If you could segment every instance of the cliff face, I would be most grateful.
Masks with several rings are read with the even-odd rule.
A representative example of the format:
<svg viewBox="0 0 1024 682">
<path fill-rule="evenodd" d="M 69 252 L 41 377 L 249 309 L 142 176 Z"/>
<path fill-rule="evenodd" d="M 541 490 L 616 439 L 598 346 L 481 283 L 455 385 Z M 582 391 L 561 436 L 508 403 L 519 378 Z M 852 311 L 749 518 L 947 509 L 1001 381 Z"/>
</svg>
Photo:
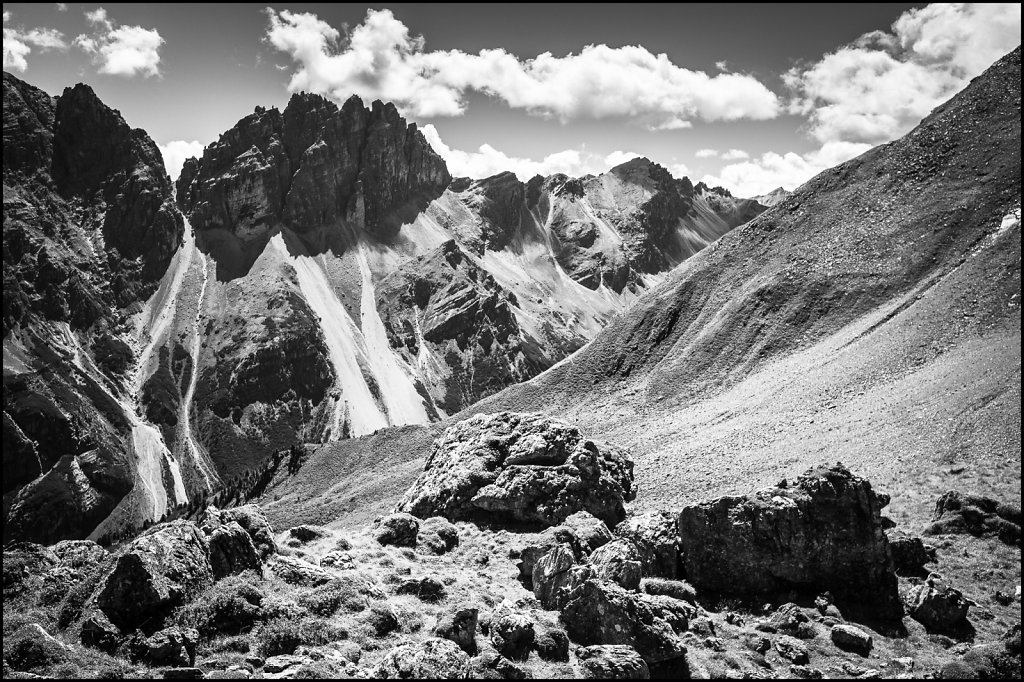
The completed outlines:
<svg viewBox="0 0 1024 682">
<path fill-rule="evenodd" d="M 3 333 L 5 366 L 3 407 L 5 536 L 48 540 L 84 536 L 103 520 L 134 485 L 135 470 L 129 454 L 131 425 L 121 400 L 121 387 L 133 362 L 132 335 L 123 310 L 140 304 L 154 291 L 183 239 L 184 222 L 172 199 L 172 189 L 157 148 L 144 131 L 130 129 L 118 112 L 105 106 L 88 86 L 79 84 L 55 98 L 5 72 L 3 79 L 4 285 Z"/>
<path fill-rule="evenodd" d="M 274 228 L 287 227 L 301 234 L 340 221 L 355 223 L 375 238 L 387 239 L 445 189 L 451 178 L 444 163 L 429 146 L 414 124 L 407 124 L 393 105 L 376 102 L 368 110 L 356 96 L 339 108 L 319 95 L 295 94 L 283 112 L 259 108 L 205 149 L 202 159 L 187 160 L 177 184 L 179 205 L 191 218 L 196 231 L 225 230 L 243 242 L 264 239 Z"/>
</svg>

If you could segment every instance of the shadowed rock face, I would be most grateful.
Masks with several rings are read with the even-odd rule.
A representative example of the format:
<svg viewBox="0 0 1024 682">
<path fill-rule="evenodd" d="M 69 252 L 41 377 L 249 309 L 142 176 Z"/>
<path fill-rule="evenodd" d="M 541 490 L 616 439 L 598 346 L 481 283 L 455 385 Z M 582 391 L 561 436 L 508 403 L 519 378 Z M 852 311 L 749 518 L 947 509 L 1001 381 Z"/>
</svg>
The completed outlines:
<svg viewBox="0 0 1024 682">
<path fill-rule="evenodd" d="M 442 159 L 434 153 L 414 124 L 407 124 L 394 106 L 377 101 L 367 110 L 355 95 L 340 108 L 318 95 L 294 94 L 284 111 L 259 108 L 205 149 L 201 159 L 188 159 L 177 182 L 179 206 L 189 214 L 196 231 L 225 230 L 241 242 L 262 241 L 276 227 L 287 226 L 302 234 L 317 227 L 345 221 L 382 240 L 394 236 L 402 223 L 411 219 L 447 186 L 451 178 Z"/>
<path fill-rule="evenodd" d="M 811 592 L 831 591 L 842 606 L 862 607 L 870 603 L 874 615 L 883 618 L 899 618 L 902 614 L 892 558 L 881 519 L 881 509 L 890 502 L 888 496 L 874 493 L 869 482 L 838 466 L 809 470 L 794 483 L 742 497 L 726 497 L 682 509 L 678 518 L 679 547 L 683 574 L 699 590 L 732 595 L 757 595 L 778 593 L 792 589 Z"/>
<path fill-rule="evenodd" d="M 605 444 L 601 449 L 592 442 L 583 438 L 577 429 L 538 414 L 501 413 L 496 415 L 480 415 L 456 424 L 436 440 L 420 477 L 398 505 L 398 510 L 424 518 L 436 515 L 454 519 L 488 519 L 516 523 L 556 525 L 577 511 L 586 511 L 614 526 L 625 517 L 623 502 L 633 499 L 632 463 L 621 450 Z"/>
<path fill-rule="evenodd" d="M 133 466 L 126 455 L 129 424 L 107 387 L 122 378 L 133 357 L 122 309 L 148 299 L 183 239 L 184 222 L 172 199 L 172 188 L 157 147 L 144 131 L 130 128 L 119 113 L 105 106 L 88 86 L 79 84 L 55 98 L 7 73 L 3 76 L 4 286 L 3 331 L 5 344 L 4 409 L 4 537 L 51 541 L 85 537 L 132 487 Z"/>
</svg>

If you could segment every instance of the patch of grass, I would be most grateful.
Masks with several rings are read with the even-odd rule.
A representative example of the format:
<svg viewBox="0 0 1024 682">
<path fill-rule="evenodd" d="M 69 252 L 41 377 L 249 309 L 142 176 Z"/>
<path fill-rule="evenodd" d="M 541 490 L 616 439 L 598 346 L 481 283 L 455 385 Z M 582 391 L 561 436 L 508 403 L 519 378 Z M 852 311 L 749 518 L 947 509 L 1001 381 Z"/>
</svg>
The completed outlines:
<svg viewBox="0 0 1024 682">
<path fill-rule="evenodd" d="M 322 646 L 331 642 L 347 638 L 348 634 L 344 628 L 323 618 L 305 617 L 277 618 L 265 623 L 257 632 L 254 638 L 258 652 L 264 656 L 291 654 L 301 645 Z"/>
</svg>

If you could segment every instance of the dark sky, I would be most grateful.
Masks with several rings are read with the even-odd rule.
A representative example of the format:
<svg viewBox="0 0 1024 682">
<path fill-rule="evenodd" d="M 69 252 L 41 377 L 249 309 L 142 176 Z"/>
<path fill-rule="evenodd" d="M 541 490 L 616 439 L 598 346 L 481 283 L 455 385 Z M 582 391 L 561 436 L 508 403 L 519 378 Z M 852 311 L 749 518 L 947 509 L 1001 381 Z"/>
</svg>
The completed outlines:
<svg viewBox="0 0 1024 682">
<path fill-rule="evenodd" d="M 426 51 L 456 49 L 470 53 L 501 47 L 525 61 L 545 51 L 560 57 L 597 43 L 613 47 L 638 44 L 655 54 L 666 53 L 673 64 L 691 70 L 719 74 L 716 63 L 725 61 L 728 70 L 753 76 L 778 95 L 785 95 L 781 76 L 795 64 L 810 64 L 869 31 L 886 30 L 904 11 L 923 4 L 623 4 L 395 4 L 366 6 L 347 4 L 272 5 L 276 9 L 312 13 L 338 30 L 363 23 L 368 7 L 389 8 L 413 35 L 424 36 Z M 283 106 L 290 95 L 286 88 L 296 63 L 266 40 L 268 21 L 265 4 L 152 4 L 106 4 L 109 18 L 117 25 L 156 29 L 164 41 L 160 49 L 159 75 L 148 78 L 101 74 L 80 49 L 33 51 L 28 57 L 28 68 L 16 75 L 53 94 L 81 80 L 90 84 L 107 104 L 120 110 L 130 125 L 145 128 L 161 146 L 175 140 L 209 142 L 256 106 Z M 692 128 L 654 131 L 622 119 L 583 119 L 566 122 L 534 115 L 477 92 L 469 92 L 464 116 L 417 118 L 421 124 L 432 123 L 448 146 L 472 152 L 485 143 L 511 156 L 539 159 L 564 149 L 582 149 L 601 155 L 617 150 L 641 153 L 666 165 L 683 163 L 695 177 L 719 171 L 722 160 L 694 157 L 698 148 L 741 149 L 753 157 L 770 151 L 807 153 L 819 145 L 807 135 L 805 118 L 784 113 L 769 121 L 695 122 Z M 59 29 L 68 40 L 88 30 L 84 14 L 100 5 L 30 4 L 7 3 L 5 27 Z"/>
</svg>

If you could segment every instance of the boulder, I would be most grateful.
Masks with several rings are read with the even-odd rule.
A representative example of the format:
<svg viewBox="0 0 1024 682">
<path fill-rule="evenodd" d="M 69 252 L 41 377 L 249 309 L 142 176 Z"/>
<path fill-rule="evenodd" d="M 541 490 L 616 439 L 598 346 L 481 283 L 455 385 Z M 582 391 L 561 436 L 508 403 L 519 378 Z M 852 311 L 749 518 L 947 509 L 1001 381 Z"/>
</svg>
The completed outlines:
<svg viewBox="0 0 1024 682">
<path fill-rule="evenodd" d="M 400 645 L 388 651 L 381 660 L 372 670 L 370 676 L 376 679 L 466 679 L 470 672 L 470 663 L 469 656 L 453 642 L 446 639 L 432 638 L 413 643 Z"/>
<path fill-rule="evenodd" d="M 807 647 L 800 641 L 792 637 L 783 635 L 776 638 L 774 645 L 776 650 L 782 657 L 796 665 L 803 665 L 809 663 L 809 653 Z"/>
<path fill-rule="evenodd" d="M 910 588 L 903 597 L 908 615 L 922 624 L 931 631 L 938 633 L 954 634 L 966 623 L 969 605 L 960 591 L 945 584 L 941 579 L 930 577 L 925 583 Z"/>
<path fill-rule="evenodd" d="M 362 614 L 361 620 L 369 626 L 377 637 L 383 637 L 399 628 L 400 624 L 396 615 L 387 605 L 373 605 Z"/>
<path fill-rule="evenodd" d="M 110 571 L 102 578 L 95 599 L 96 606 L 122 631 L 130 631 L 140 627 L 153 631 L 158 630 L 173 609 L 188 602 L 203 589 L 213 583 L 213 573 L 205 540 L 199 529 L 191 521 L 179 520 L 153 527 L 128 544 L 119 554 Z"/>
<path fill-rule="evenodd" d="M 623 450 L 608 445 L 600 447 L 583 438 L 578 429 L 539 414 L 504 413 L 477 415 L 451 426 L 434 443 L 423 472 L 396 508 L 423 518 L 438 515 L 451 519 L 483 520 L 551 526 L 559 524 L 577 511 L 587 511 L 612 527 L 625 517 L 624 503 L 634 498 L 632 464 Z"/>
<path fill-rule="evenodd" d="M 907 576 L 924 576 L 928 574 L 925 564 L 936 562 L 936 549 L 930 545 L 925 545 L 921 538 L 908 536 L 901 534 L 892 534 L 888 539 L 896 572 L 900 575 Z"/>
<path fill-rule="evenodd" d="M 269 565 L 270 570 L 288 584 L 306 587 L 313 587 L 325 584 L 331 581 L 333 576 L 327 571 L 320 567 L 300 559 L 289 556 L 277 556 Z"/>
<path fill-rule="evenodd" d="M 581 511 L 570 515 L 563 521 L 561 525 L 571 530 L 577 540 L 580 550 L 587 555 L 604 545 L 612 541 L 614 537 L 605 522 L 586 511 Z"/>
<path fill-rule="evenodd" d="M 546 529 L 535 537 L 525 546 L 519 550 L 519 560 L 518 567 L 520 571 L 520 576 L 528 580 L 531 579 L 534 568 L 537 562 L 552 549 L 561 544 L 568 545 L 577 559 L 581 558 L 585 554 L 579 539 L 572 530 L 564 526 L 557 526 Z"/>
<path fill-rule="evenodd" d="M 673 579 L 678 576 L 679 562 L 677 539 L 677 522 L 674 516 L 666 512 L 650 512 L 629 517 L 615 528 L 615 536 L 631 540 L 636 547 L 639 554 L 643 575 L 647 576 Z"/>
<path fill-rule="evenodd" d="M 396 594 L 403 595 L 411 595 L 416 597 L 423 601 L 430 602 L 435 602 L 444 598 L 446 591 L 442 582 L 435 578 L 429 576 L 417 579 L 413 578 L 404 580 L 399 584 L 396 590 Z"/>
<path fill-rule="evenodd" d="M 151 666 L 190 667 L 194 665 L 196 652 L 196 647 L 199 637 L 198 632 L 192 628 L 171 627 L 160 631 L 145 639 L 139 647 L 137 657 Z"/>
<path fill-rule="evenodd" d="M 408 513 L 395 513 L 379 519 L 374 523 L 374 538 L 382 545 L 389 545 L 401 547 L 415 547 L 419 530 L 419 521 Z"/>
<path fill-rule="evenodd" d="M 417 545 L 426 552 L 437 555 L 445 554 L 459 545 L 459 536 L 456 527 L 449 521 L 442 517 L 430 517 L 422 522 L 420 526 Z"/>
<path fill-rule="evenodd" d="M 833 643 L 839 648 L 866 656 L 870 653 L 873 643 L 872 636 L 857 627 L 847 624 L 840 624 L 832 627 L 831 632 L 831 638 Z"/>
<path fill-rule="evenodd" d="M 81 622 L 80 638 L 81 644 L 113 654 L 124 640 L 121 632 L 101 610 L 93 609 L 86 613 Z"/>
<path fill-rule="evenodd" d="M 636 590 L 639 586 L 641 578 L 641 565 L 636 547 L 631 540 L 620 538 L 602 546 L 594 551 L 590 557 L 590 565 L 594 568 L 598 578 L 613 582 L 628 590 Z"/>
<path fill-rule="evenodd" d="M 603 581 L 591 579 L 584 582 L 569 595 L 562 613 L 562 619 L 571 638 L 584 645 L 599 644 L 622 644 L 634 647 L 649 666 L 657 663 L 685 657 L 686 649 L 667 622 L 655 616 L 654 611 L 638 595 L 628 592 L 617 585 Z"/>
<path fill-rule="evenodd" d="M 654 617 L 667 623 L 676 634 L 680 634 L 698 625 L 700 621 L 705 620 L 710 623 L 710 619 L 700 615 L 703 611 L 690 603 L 681 601 L 668 596 L 641 594 L 636 597 L 638 602 L 649 608 Z M 714 635 L 713 631 L 708 635 Z"/>
<path fill-rule="evenodd" d="M 560 544 L 550 550 L 535 563 L 531 579 L 535 596 L 547 608 L 557 608 L 557 595 L 562 588 L 566 587 L 570 570 L 577 565 L 577 555 L 569 544 Z"/>
<path fill-rule="evenodd" d="M 471 655 L 475 655 L 477 651 L 476 634 L 479 611 L 475 608 L 461 608 L 441 615 L 434 629 L 435 636 L 455 642 L 462 650 Z"/>
<path fill-rule="evenodd" d="M 525 615 L 514 613 L 506 613 L 491 622 L 490 627 L 490 642 L 501 655 L 514 660 L 526 660 L 535 638 L 534 622 Z"/>
<path fill-rule="evenodd" d="M 493 652 L 486 652 L 471 659 L 470 677 L 474 679 L 526 679 L 530 677 L 528 673 L 500 654 Z"/>
<path fill-rule="evenodd" d="M 776 632 L 803 639 L 813 638 L 815 634 L 808 617 L 798 605 L 790 602 L 780 606 L 759 629 L 769 632 Z"/>
<path fill-rule="evenodd" d="M 792 483 L 740 497 L 726 497 L 684 508 L 677 519 L 682 570 L 698 591 L 739 596 L 753 596 L 782 593 L 793 589 L 813 593 L 830 590 L 841 605 L 868 610 L 874 618 L 897 619 L 902 616 L 895 573 L 880 513 L 889 497 L 874 493 L 869 482 L 853 475 L 841 465 L 811 469 Z"/>
<path fill-rule="evenodd" d="M 583 672 L 583 677 L 591 679 L 650 679 L 650 674 L 647 664 L 635 649 L 626 645 L 594 645 L 579 648 L 576 654 Z"/>
<path fill-rule="evenodd" d="M 301 525 L 289 529 L 288 533 L 290 537 L 302 543 L 308 543 L 330 535 L 330 531 L 322 527 L 307 525 Z"/>
<path fill-rule="evenodd" d="M 319 563 L 320 567 L 330 567 L 343 570 L 354 570 L 356 566 L 353 558 L 349 552 L 340 550 L 332 550 L 320 558 Z"/>
<path fill-rule="evenodd" d="M 569 637 L 563 630 L 557 629 L 544 628 L 535 630 L 535 637 L 533 646 L 534 650 L 542 660 L 556 662 L 567 662 L 569 658 Z"/>
<path fill-rule="evenodd" d="M 966 494 L 956 491 L 948 491 L 937 500 L 932 523 L 925 532 L 929 535 L 942 534 L 969 534 L 977 536 L 995 536 L 1007 544 L 1021 546 L 1021 510 L 1019 506 L 1003 503 L 988 497 Z"/>
<path fill-rule="evenodd" d="M 65 540 L 55 544 L 50 548 L 58 558 L 61 565 L 76 569 L 90 569 L 96 566 L 109 555 L 105 548 L 94 542 L 86 540 Z"/>
<path fill-rule="evenodd" d="M 242 506 L 221 510 L 211 506 L 205 511 L 201 524 L 205 528 L 212 529 L 220 525 L 236 522 L 249 534 L 260 558 L 264 561 L 277 552 L 277 548 L 273 530 L 262 509 L 256 505 L 249 504 Z"/>
<path fill-rule="evenodd" d="M 229 575 L 240 573 L 246 570 L 261 570 L 261 564 L 260 557 L 251 537 L 240 524 L 234 521 L 214 527 L 207 537 L 210 561 L 215 579 L 220 579 Z"/>
</svg>

